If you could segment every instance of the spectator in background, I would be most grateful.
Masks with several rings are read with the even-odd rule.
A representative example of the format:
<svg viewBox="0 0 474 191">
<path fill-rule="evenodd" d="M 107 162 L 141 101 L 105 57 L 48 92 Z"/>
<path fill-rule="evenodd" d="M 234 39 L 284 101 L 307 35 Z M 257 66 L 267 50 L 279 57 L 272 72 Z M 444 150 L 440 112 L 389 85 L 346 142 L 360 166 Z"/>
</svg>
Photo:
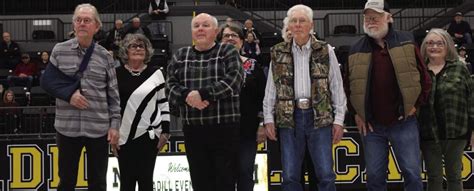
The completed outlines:
<svg viewBox="0 0 474 191">
<path fill-rule="evenodd" d="M 261 67 L 258 64 L 256 60 L 248 57 L 240 56 L 240 57 L 244 71 L 244 81 L 240 95 L 240 108 L 241 112 L 240 129 L 240 139 L 237 180 L 236 183 L 237 187 L 237 191 L 252 191 L 255 183 L 253 178 L 255 159 L 257 148 L 257 144 L 265 141 L 266 139 L 265 130 L 262 124 L 260 127 L 259 124 L 262 120 L 263 116 L 262 103 L 264 95 L 265 85 L 266 79 Z M 243 46 L 244 38 L 243 32 L 241 28 L 234 24 L 226 24 L 222 29 L 219 36 L 221 37 L 220 41 L 224 43 L 233 44 L 238 50 Z"/>
<path fill-rule="evenodd" d="M 21 54 L 19 45 L 15 42 L 16 41 L 11 40 L 11 34 L 8 32 L 4 32 L 3 35 L 3 40 L 0 45 L 0 68 L 10 69 L 14 69 L 15 67 L 20 61 Z"/>
<path fill-rule="evenodd" d="M 467 53 L 466 47 L 464 46 L 462 46 L 458 49 L 459 59 L 468 69 L 471 75 L 474 72 L 472 72 L 473 70 L 472 63 L 471 59 Z"/>
<path fill-rule="evenodd" d="M 120 18 L 115 21 L 114 28 L 110 30 L 106 40 L 106 47 L 108 50 L 112 50 L 116 52 L 120 49 L 119 48 L 122 38 L 123 39 L 125 31 L 124 32 L 123 26 L 123 22 Z"/>
<path fill-rule="evenodd" d="M 29 89 L 31 89 L 32 84 L 34 77 L 37 73 L 37 67 L 35 63 L 31 62 L 31 60 L 29 54 L 25 53 L 24 52 L 21 56 L 21 61 L 15 68 L 13 72 L 13 75 L 7 77 L 10 87 L 17 86 L 22 85 L 20 86 L 25 86 Z"/>
<path fill-rule="evenodd" d="M 150 0 L 149 7 L 149 11 L 148 11 L 150 16 L 154 22 L 150 25 L 153 33 L 155 35 L 162 35 L 166 34 L 166 23 L 161 21 L 166 19 L 166 15 L 168 14 L 169 10 L 166 0 Z"/>
<path fill-rule="evenodd" d="M 241 50 L 243 56 L 246 56 L 250 58 L 257 59 L 261 52 L 259 44 L 254 40 L 256 39 L 254 33 L 248 33 L 247 32 L 245 41 Z"/>
<path fill-rule="evenodd" d="M 139 17 L 134 17 L 132 20 L 132 27 L 129 28 L 125 33 L 125 35 L 132 33 L 137 33 L 145 35 L 150 41 L 151 39 L 151 34 L 150 30 L 146 27 L 141 26 L 141 21 Z"/>
<path fill-rule="evenodd" d="M 104 46 L 105 48 L 106 44 L 107 34 L 103 29 L 99 29 L 94 36 L 94 41 L 102 46 Z"/>
<path fill-rule="evenodd" d="M 468 22 L 464 21 L 463 18 L 463 14 L 460 12 L 456 12 L 456 13 L 448 28 L 447 32 L 453 37 L 456 44 L 464 45 L 465 44 L 472 44 L 472 35 L 471 28 Z"/>
<path fill-rule="evenodd" d="M 226 22 L 227 25 L 231 25 L 235 23 L 234 22 L 233 18 L 229 17 L 227 17 L 225 22 Z"/>
<path fill-rule="evenodd" d="M 443 191 L 444 174 L 446 177 L 447 191 L 459 191 L 463 190 L 463 180 L 462 175 L 464 148 L 470 144 L 471 133 L 474 126 L 474 84 L 464 64 L 459 61 L 455 46 L 453 41 L 449 34 L 444 30 L 435 28 L 430 30 L 421 45 L 421 54 L 426 61 L 428 69 L 433 85 L 430 94 L 429 103 L 421 107 L 417 117 L 420 125 L 421 149 L 427 172 L 427 191 Z"/>
<path fill-rule="evenodd" d="M 46 67 L 49 63 L 50 62 L 49 59 L 49 53 L 46 51 L 44 51 L 40 53 L 40 61 L 37 65 L 36 69 L 37 71 L 37 75 L 38 77 L 42 75 Z"/>
<path fill-rule="evenodd" d="M 247 19 L 244 23 L 244 29 L 243 27 L 244 32 L 244 36 L 248 37 L 247 36 L 247 34 L 250 33 L 254 33 L 255 40 L 258 44 L 261 38 L 261 34 L 258 31 L 258 30 L 253 27 L 253 21 L 251 19 Z"/>
<path fill-rule="evenodd" d="M 20 109 L 16 108 L 12 108 L 6 109 L 0 108 L 0 113 L 3 117 L 5 121 L 7 129 L 3 130 L 2 131 L 2 132 L 7 133 L 17 133 L 18 131 L 18 127 L 19 121 L 17 120 L 21 111 Z M 3 107 L 17 107 L 20 105 L 16 103 L 14 91 L 10 90 L 5 90 L 4 94 L 3 95 L 3 100 L 0 106 Z"/>
</svg>

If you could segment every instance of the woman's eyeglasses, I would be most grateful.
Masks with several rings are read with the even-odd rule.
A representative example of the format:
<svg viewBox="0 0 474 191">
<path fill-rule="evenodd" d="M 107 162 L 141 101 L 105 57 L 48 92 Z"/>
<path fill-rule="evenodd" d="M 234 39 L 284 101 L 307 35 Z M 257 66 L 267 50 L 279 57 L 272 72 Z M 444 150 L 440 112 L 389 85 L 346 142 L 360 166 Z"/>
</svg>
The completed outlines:
<svg viewBox="0 0 474 191">
<path fill-rule="evenodd" d="M 143 49 L 144 50 L 146 48 L 144 44 L 131 44 L 127 47 L 130 49 L 138 50 L 139 49 Z"/>
</svg>

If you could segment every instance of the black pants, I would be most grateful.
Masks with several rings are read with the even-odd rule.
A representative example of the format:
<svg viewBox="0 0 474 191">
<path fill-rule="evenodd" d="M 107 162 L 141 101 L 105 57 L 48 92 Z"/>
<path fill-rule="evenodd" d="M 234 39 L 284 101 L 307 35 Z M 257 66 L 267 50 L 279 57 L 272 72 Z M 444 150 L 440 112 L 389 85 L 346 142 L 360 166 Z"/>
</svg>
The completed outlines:
<svg viewBox="0 0 474 191">
<path fill-rule="evenodd" d="M 108 161 L 108 147 L 107 136 L 97 138 L 79 137 L 70 137 L 57 133 L 57 137 L 56 140 L 59 151 L 58 167 L 60 180 L 58 188 L 58 191 L 73 191 L 75 187 L 77 180 L 78 169 L 79 161 L 83 147 L 86 147 L 87 165 L 87 171 L 88 191 L 106 191 L 106 177 Z"/>
<path fill-rule="evenodd" d="M 234 191 L 234 182 L 237 171 L 237 161 L 239 145 L 239 124 L 236 123 L 210 127 L 206 126 L 189 126 L 185 125 L 183 129 L 185 140 L 185 144 L 186 154 L 189 165 L 193 189 L 195 191 Z"/>
<path fill-rule="evenodd" d="M 132 141 L 120 146 L 118 161 L 119 162 L 120 178 L 120 191 L 135 191 L 136 184 L 138 181 L 139 191 L 153 191 L 153 175 L 155 164 L 156 158 L 158 151 L 157 146 L 158 142 L 158 138 L 150 139 L 149 134 L 145 132 L 145 134 Z"/>
</svg>

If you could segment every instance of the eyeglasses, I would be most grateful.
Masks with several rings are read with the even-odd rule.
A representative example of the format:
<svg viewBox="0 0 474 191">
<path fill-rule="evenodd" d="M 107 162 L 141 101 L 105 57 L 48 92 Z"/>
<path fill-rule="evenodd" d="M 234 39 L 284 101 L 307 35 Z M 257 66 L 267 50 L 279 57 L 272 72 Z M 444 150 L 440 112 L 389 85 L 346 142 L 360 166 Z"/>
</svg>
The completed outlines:
<svg viewBox="0 0 474 191">
<path fill-rule="evenodd" d="M 364 21 L 367 22 L 376 22 L 380 21 L 380 17 L 381 19 L 383 15 L 372 16 L 368 16 L 364 15 Z"/>
<path fill-rule="evenodd" d="M 224 33 L 223 36 L 223 38 L 229 39 L 232 38 L 238 38 L 239 37 L 238 34 L 232 33 Z"/>
<path fill-rule="evenodd" d="M 74 18 L 74 23 L 78 24 L 82 23 L 86 24 L 90 24 L 95 21 L 93 20 L 95 19 L 87 18 L 76 18 L 75 20 Z"/>
<path fill-rule="evenodd" d="M 29 59 L 29 57 L 21 57 L 21 59 Z"/>
<path fill-rule="evenodd" d="M 442 41 L 427 41 L 426 44 L 428 47 L 434 47 L 436 45 L 438 47 L 444 47 L 445 45 L 446 44 Z"/>
<path fill-rule="evenodd" d="M 300 23 L 298 24 L 303 24 L 307 22 L 308 22 L 308 20 L 304 18 L 294 18 L 288 21 L 293 24 L 295 24 Z"/>
<path fill-rule="evenodd" d="M 131 44 L 127 47 L 130 49 L 138 50 L 139 48 L 143 50 L 147 47 L 143 44 Z"/>
</svg>

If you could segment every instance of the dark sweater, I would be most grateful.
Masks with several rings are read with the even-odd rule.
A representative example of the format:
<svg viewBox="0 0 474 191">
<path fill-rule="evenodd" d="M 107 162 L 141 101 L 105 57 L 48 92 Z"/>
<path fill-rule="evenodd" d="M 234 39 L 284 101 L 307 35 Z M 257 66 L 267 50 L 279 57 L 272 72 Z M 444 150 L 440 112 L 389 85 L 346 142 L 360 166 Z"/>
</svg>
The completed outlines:
<svg viewBox="0 0 474 191">
<path fill-rule="evenodd" d="M 243 63 L 244 75 L 245 75 L 244 84 L 242 87 L 240 97 L 241 121 L 240 128 L 241 126 L 241 137 L 245 139 L 251 139 L 256 140 L 256 133 L 260 120 L 257 113 L 262 112 L 262 106 L 266 81 L 265 76 L 261 68 L 254 59 L 248 59 Z"/>
<path fill-rule="evenodd" d="M 401 94 L 396 77 L 394 68 L 389 55 L 388 50 L 377 45 L 373 45 L 374 48 L 372 52 L 372 68 L 371 72 L 372 78 L 370 86 L 370 91 L 371 109 L 375 122 L 387 125 L 397 120 L 401 113 L 398 108 L 402 103 L 402 99 Z"/>
</svg>

